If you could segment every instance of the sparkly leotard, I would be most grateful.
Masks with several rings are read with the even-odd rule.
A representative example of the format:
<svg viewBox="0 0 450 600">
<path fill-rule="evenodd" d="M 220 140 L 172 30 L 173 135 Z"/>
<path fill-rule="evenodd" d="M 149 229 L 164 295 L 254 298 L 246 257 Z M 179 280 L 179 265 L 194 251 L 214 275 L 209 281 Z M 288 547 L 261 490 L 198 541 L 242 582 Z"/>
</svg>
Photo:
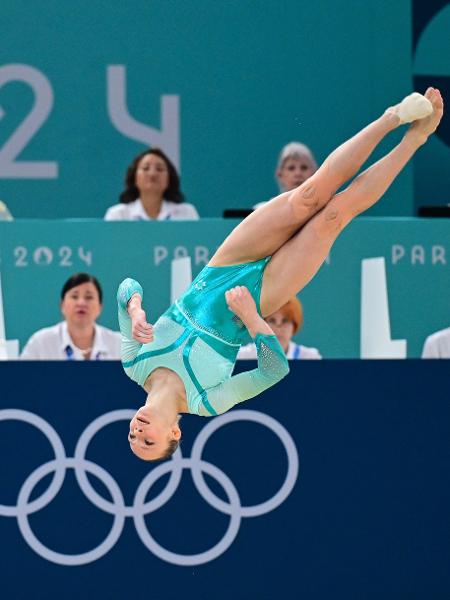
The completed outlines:
<svg viewBox="0 0 450 600">
<path fill-rule="evenodd" d="M 122 364 L 128 376 L 142 386 L 150 374 L 158 367 L 164 367 L 172 370 L 179 375 L 184 384 L 189 412 L 203 416 L 212 416 L 225 412 L 238 403 L 257 395 L 283 378 L 289 372 L 288 361 L 275 335 L 258 334 L 254 340 L 257 348 L 258 368 L 233 376 L 232 373 L 239 347 L 252 339 L 243 324 L 228 308 L 224 295 L 225 291 L 237 285 L 245 285 L 254 297 L 258 310 L 263 271 L 270 257 L 255 262 L 226 267 L 205 267 L 187 290 L 154 324 L 154 338 L 151 343 L 141 344 L 131 338 L 131 320 L 126 309 L 128 301 L 136 291 L 143 297 L 143 290 L 139 283 L 131 279 L 123 280 L 118 291 L 119 322 L 122 335 Z"/>
</svg>

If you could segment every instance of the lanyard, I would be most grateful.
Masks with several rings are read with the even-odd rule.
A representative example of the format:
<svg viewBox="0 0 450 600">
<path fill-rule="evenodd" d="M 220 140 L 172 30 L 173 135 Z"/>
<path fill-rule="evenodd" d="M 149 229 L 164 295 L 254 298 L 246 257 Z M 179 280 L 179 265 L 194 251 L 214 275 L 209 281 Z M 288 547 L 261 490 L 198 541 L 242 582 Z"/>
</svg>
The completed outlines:
<svg viewBox="0 0 450 600">
<path fill-rule="evenodd" d="M 67 360 L 75 360 L 74 356 L 74 352 L 71 346 L 69 345 L 67 345 L 64 350 L 66 357 Z M 95 356 L 95 359 L 93 360 L 100 360 L 101 356 L 101 351 L 98 351 Z"/>
<path fill-rule="evenodd" d="M 293 355 L 292 359 L 299 359 L 301 348 L 299 345 L 296 345 Z"/>
<path fill-rule="evenodd" d="M 73 350 L 70 345 L 67 345 L 64 350 L 66 355 L 67 360 L 74 360 L 74 356 L 73 358 L 74 353 Z"/>
</svg>

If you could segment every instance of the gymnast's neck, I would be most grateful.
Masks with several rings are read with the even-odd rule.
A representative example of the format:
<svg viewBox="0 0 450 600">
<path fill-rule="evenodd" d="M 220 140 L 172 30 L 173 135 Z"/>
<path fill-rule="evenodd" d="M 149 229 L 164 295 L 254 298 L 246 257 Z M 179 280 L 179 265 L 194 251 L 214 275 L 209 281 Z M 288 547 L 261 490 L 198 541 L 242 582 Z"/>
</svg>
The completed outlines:
<svg viewBox="0 0 450 600">
<path fill-rule="evenodd" d="M 183 382 L 179 376 L 173 371 L 163 367 L 161 367 L 154 370 L 146 380 L 144 386 L 145 391 L 148 393 L 146 404 L 156 409 L 161 412 L 167 413 L 167 417 L 173 414 L 184 413 L 188 412 L 185 387 Z"/>
</svg>

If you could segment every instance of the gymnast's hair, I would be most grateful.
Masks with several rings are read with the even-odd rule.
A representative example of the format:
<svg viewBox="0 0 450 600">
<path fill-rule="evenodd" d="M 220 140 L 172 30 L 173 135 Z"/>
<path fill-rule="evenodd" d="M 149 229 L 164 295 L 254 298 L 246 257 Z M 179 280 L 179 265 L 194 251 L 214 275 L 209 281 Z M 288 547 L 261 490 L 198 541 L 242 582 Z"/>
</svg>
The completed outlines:
<svg viewBox="0 0 450 600">
<path fill-rule="evenodd" d="M 179 440 L 170 440 L 170 441 L 166 450 L 160 458 L 159 460 L 169 460 L 178 448 L 179 446 Z"/>
</svg>

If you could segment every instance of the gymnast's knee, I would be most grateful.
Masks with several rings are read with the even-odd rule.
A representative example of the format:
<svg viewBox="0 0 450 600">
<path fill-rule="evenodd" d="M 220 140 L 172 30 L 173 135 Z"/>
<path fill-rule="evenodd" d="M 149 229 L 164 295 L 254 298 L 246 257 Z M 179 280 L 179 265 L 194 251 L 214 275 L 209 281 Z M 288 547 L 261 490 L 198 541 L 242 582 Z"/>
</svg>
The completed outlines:
<svg viewBox="0 0 450 600">
<path fill-rule="evenodd" d="M 327 237 L 335 234 L 342 230 L 346 222 L 346 216 L 342 207 L 332 200 L 321 212 L 314 221 L 314 228 L 318 237 Z"/>
<path fill-rule="evenodd" d="M 295 216 L 301 217 L 310 216 L 316 213 L 319 208 L 319 197 L 315 183 L 307 181 L 292 192 L 288 200 L 291 206 Z"/>
</svg>

